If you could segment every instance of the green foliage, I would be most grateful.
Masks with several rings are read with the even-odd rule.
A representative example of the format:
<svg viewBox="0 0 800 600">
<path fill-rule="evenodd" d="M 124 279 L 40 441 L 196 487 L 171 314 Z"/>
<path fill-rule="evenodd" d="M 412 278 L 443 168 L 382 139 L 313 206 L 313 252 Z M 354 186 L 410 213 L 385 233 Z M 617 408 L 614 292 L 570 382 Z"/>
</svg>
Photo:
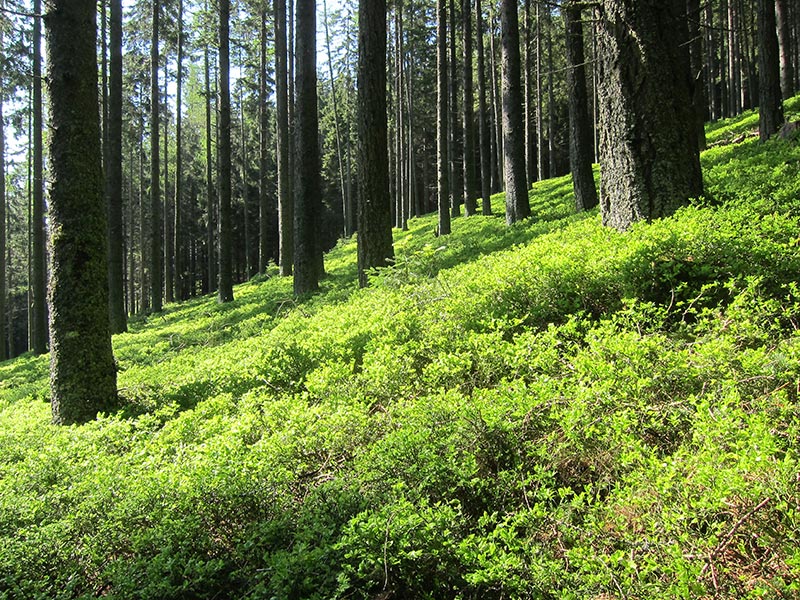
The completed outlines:
<svg viewBox="0 0 800 600">
<path fill-rule="evenodd" d="M 322 293 L 301 303 L 292 298 L 289 280 L 268 276 L 237 288 L 236 302 L 219 306 L 211 297 L 168 307 L 162 315 L 131 322 L 131 331 L 114 338 L 124 407 L 81 427 L 50 426 L 46 358 L 23 357 L 0 367 L 0 598 L 402 598 L 780 598 L 800 595 L 798 452 L 800 364 L 799 146 L 778 140 L 710 149 L 703 157 L 709 197 L 667 219 L 619 233 L 601 227 L 597 213 L 574 215 L 568 178 L 541 182 L 530 191 L 535 218 L 507 229 L 501 218 L 456 219 L 452 235 L 434 239 L 432 218 L 411 220 L 410 231 L 396 234 L 397 264 L 374 273 L 372 289 L 358 290 L 355 284 L 355 242 L 346 240 L 329 254 Z"/>
</svg>

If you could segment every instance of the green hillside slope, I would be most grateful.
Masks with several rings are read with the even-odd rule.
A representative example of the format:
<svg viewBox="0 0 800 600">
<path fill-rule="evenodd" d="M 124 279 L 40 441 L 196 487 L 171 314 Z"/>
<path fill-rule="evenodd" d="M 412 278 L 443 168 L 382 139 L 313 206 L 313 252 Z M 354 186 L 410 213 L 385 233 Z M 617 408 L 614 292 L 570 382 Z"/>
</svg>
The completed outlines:
<svg viewBox="0 0 800 600">
<path fill-rule="evenodd" d="M 416 219 L 396 237 L 397 265 L 377 273 L 370 290 L 356 290 L 355 241 L 344 242 L 328 255 L 321 294 L 297 301 L 287 280 L 270 276 L 238 287 L 234 303 L 222 305 L 207 297 L 131 323 L 131 331 L 114 339 L 123 404 L 118 411 L 79 428 L 50 426 L 46 358 L 25 357 L 0 365 L 0 598 L 284 599 L 800 598 L 800 332 L 800 141 L 728 143 L 751 126 L 747 116 L 708 130 L 713 147 L 702 156 L 708 195 L 674 217 L 619 233 L 601 227 L 598 213 L 573 215 L 570 179 L 544 181 L 531 189 L 532 219 L 507 229 L 501 217 L 457 218 L 451 236 L 435 239 L 433 218 Z M 800 97 L 787 108 L 797 119 Z"/>
</svg>

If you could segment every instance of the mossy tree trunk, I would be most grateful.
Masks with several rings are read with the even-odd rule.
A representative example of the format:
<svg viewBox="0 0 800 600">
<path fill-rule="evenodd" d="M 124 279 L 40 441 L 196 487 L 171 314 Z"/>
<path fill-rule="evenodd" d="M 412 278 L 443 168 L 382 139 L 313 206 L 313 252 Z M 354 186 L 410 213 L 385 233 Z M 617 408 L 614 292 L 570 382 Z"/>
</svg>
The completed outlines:
<svg viewBox="0 0 800 600">
<path fill-rule="evenodd" d="M 391 208 L 389 193 L 389 181 L 386 77 L 387 17 L 385 0 L 360 0 L 359 7 L 358 97 L 358 189 L 358 268 L 359 286 L 367 286 L 369 269 L 387 265 L 394 255 L 393 246 Z"/>
<path fill-rule="evenodd" d="M 99 411 L 110 410 L 116 403 L 116 373 L 109 328 L 107 250 L 107 227 L 102 178 L 96 45 L 96 0 L 53 0 L 45 17 L 48 57 L 48 76 L 50 100 L 49 152 L 51 169 L 50 200 L 52 272 L 48 299 L 50 308 L 51 380 L 53 420 L 59 424 L 81 423 L 93 419 Z"/>
<path fill-rule="evenodd" d="M 586 84 L 582 14 L 580 5 L 571 3 L 563 8 L 566 33 L 566 52 L 568 65 L 567 76 L 567 92 L 569 116 L 569 151 L 571 171 L 577 211 L 588 210 L 598 205 L 598 198 L 592 168 L 593 149 L 592 127 L 588 107 L 588 94 Z"/>
<path fill-rule="evenodd" d="M 703 191 L 694 113 L 690 91 L 690 77 L 686 42 L 685 0 L 604 0 L 599 11 L 598 38 L 601 67 L 599 92 L 601 132 L 600 149 L 602 170 L 601 211 L 604 224 L 623 231 L 637 220 L 667 217 L 690 199 L 701 195 Z"/>
<path fill-rule="evenodd" d="M 501 25 L 502 71 L 503 147 L 506 200 L 506 223 L 511 224 L 528 217 L 530 213 L 526 176 L 525 149 L 521 72 L 520 43 L 518 15 L 518 8 L 516 0 L 502 0 L 500 5 Z"/>
</svg>

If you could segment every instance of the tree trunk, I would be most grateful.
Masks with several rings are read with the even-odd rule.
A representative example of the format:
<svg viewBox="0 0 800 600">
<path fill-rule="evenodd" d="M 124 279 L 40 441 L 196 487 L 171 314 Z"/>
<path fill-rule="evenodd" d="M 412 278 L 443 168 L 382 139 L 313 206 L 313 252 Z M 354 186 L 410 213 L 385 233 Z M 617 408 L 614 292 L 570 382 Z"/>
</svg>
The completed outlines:
<svg viewBox="0 0 800 600">
<path fill-rule="evenodd" d="M 537 173 L 539 180 L 546 179 L 548 172 L 545 166 L 544 141 L 544 131 L 543 112 L 544 108 L 543 97 L 542 74 L 542 29 L 541 3 L 537 0 L 536 7 L 536 39 L 537 39 L 535 60 L 536 66 L 536 138 L 537 160 Z"/>
<path fill-rule="evenodd" d="M 212 94 L 210 66 L 209 48 L 206 44 L 204 51 L 205 99 L 206 134 L 205 146 L 206 162 L 206 198 L 207 224 L 206 235 L 207 283 L 204 292 L 209 293 L 216 289 L 216 269 L 215 232 L 216 228 L 215 209 L 215 195 L 213 181 L 213 170 L 214 158 L 212 152 Z"/>
<path fill-rule="evenodd" d="M 570 128 L 569 145 L 570 164 L 577 211 L 588 210 L 598 205 L 598 198 L 593 175 L 592 164 L 593 151 L 592 128 L 588 110 L 588 95 L 587 91 L 582 18 L 580 5 L 570 4 L 562 8 L 566 30 L 566 52 L 568 65 L 567 76 L 567 92 Z"/>
<path fill-rule="evenodd" d="M 477 49 L 478 93 L 478 111 L 481 181 L 482 213 L 486 215 L 491 215 L 491 150 L 490 133 L 488 120 L 486 96 L 485 54 L 484 45 L 484 24 L 481 0 L 475 0 Z"/>
<path fill-rule="evenodd" d="M 47 300 L 47 270 L 43 166 L 42 115 L 43 108 L 42 95 L 42 64 L 40 47 L 41 35 L 41 19 L 33 19 L 33 175 L 33 280 L 32 284 L 33 302 L 33 353 L 39 355 L 47 352 L 48 337 Z M 34 0 L 34 14 L 41 14 L 41 0 Z"/>
<path fill-rule="evenodd" d="M 601 211 L 604 224 L 623 231 L 637 220 L 663 217 L 671 214 L 690 199 L 702 195 L 702 180 L 696 134 L 691 106 L 689 65 L 686 47 L 685 0 L 603 0 L 599 27 L 599 40 L 602 70 L 600 81 L 602 193 Z"/>
<path fill-rule="evenodd" d="M 698 138 L 698 147 L 702 150 L 706 148 L 705 128 L 707 99 L 705 95 L 705 88 L 703 84 L 703 63 L 702 40 L 700 25 L 701 11 L 700 0 L 687 0 L 687 24 L 688 28 L 691 77 L 692 101 L 696 134 Z"/>
<path fill-rule="evenodd" d="M 183 160 L 182 105 L 183 62 L 184 46 L 183 5 L 183 0 L 179 0 L 178 9 L 178 35 L 176 89 L 176 160 L 174 210 L 174 232 L 175 290 L 177 299 L 182 301 L 188 299 L 187 284 L 186 237 L 184 231 L 184 201 L 183 197 L 184 185 Z"/>
<path fill-rule="evenodd" d="M 278 207 L 279 227 L 279 267 L 281 276 L 291 276 L 293 266 L 294 206 L 291 194 L 290 145 L 289 122 L 289 106 L 287 72 L 286 0 L 274 0 L 275 20 L 275 47 L 276 125 Z"/>
<path fill-rule="evenodd" d="M 494 7 L 496 3 L 492 2 L 490 6 L 490 48 L 491 60 L 492 112 L 494 129 L 493 144 L 494 148 L 493 157 L 493 166 L 492 189 L 495 193 L 503 191 L 504 184 L 503 177 L 503 128 L 501 99 L 498 78 L 498 61 L 495 40 L 496 23 Z"/>
<path fill-rule="evenodd" d="M 506 221 L 509 225 L 520 220 L 527 218 L 530 214 L 525 167 L 525 152 L 522 93 L 520 71 L 520 52 L 517 0 L 501 0 L 501 11 L 503 114 L 503 143 L 506 202 Z"/>
<path fill-rule="evenodd" d="M 531 0 L 525 0 L 524 5 L 525 32 L 524 49 L 524 99 L 525 113 L 524 118 L 525 126 L 526 172 L 528 182 L 533 182 L 538 179 L 536 155 L 535 105 L 533 96 L 534 84 L 534 72 L 532 68 L 534 61 L 533 45 L 534 31 L 531 9 Z"/>
<path fill-rule="evenodd" d="M 6 285 L 7 276 L 6 251 L 6 221 L 5 150 L 5 125 L 3 108 L 3 98 L 0 94 L 0 362 L 8 358 L 9 354 L 6 350 L 6 324 L 7 320 L 6 309 L 6 296 L 7 292 Z M 4 41 L 4 31 L 0 27 L 0 54 L 5 54 Z M 0 60 L 0 81 L 4 80 L 4 64 Z M 0 0 L 0 13 L 4 8 L 4 0 Z"/>
<path fill-rule="evenodd" d="M 450 55 L 448 84 L 449 98 L 449 137 L 450 145 L 448 149 L 450 161 L 450 190 L 451 212 L 452 217 L 458 217 L 460 213 L 460 206 L 463 198 L 464 188 L 462 162 L 462 135 L 458 107 L 458 83 L 459 79 L 456 46 L 457 35 L 456 28 L 457 21 L 454 0 L 449 0 L 449 32 L 450 36 L 449 55 Z"/>
<path fill-rule="evenodd" d="M 465 216 L 476 214 L 476 186 L 475 136 L 474 109 L 472 42 L 473 37 L 471 0 L 463 0 L 462 5 L 463 72 L 463 121 L 464 143 L 463 147 L 464 183 L 464 196 Z"/>
<path fill-rule="evenodd" d="M 259 81 L 259 216 L 259 245 L 258 272 L 262 275 L 266 273 L 270 257 L 270 243 L 271 217 L 267 189 L 268 145 L 269 141 L 267 103 L 268 99 L 267 84 L 267 17 L 266 3 L 262 5 L 260 16 L 260 35 L 259 44 L 260 48 Z"/>
<path fill-rule="evenodd" d="M 387 17 L 385 0 L 360 0 L 359 8 L 358 128 L 359 134 L 358 186 L 359 190 L 358 215 L 358 266 L 359 284 L 362 288 L 368 284 L 368 269 L 385 266 L 393 259 L 391 208 L 388 201 L 389 179 L 386 90 L 386 35 Z"/>
<path fill-rule="evenodd" d="M 780 128 L 784 120 L 780 80 L 780 61 L 776 28 L 775 0 L 757 0 L 758 4 L 759 64 L 760 83 L 759 88 L 759 133 L 760 139 L 763 143 Z"/>
<path fill-rule="evenodd" d="M 169 113 L 167 109 L 164 116 L 163 153 L 164 198 L 163 211 L 163 230 L 164 234 L 163 243 L 164 253 L 162 257 L 164 273 L 164 300 L 169 303 L 174 301 L 174 255 L 175 251 L 174 242 L 174 217 L 172 203 L 170 194 L 169 169 Z M 165 100 L 169 97 L 169 70 L 166 66 L 163 92 Z"/>
<path fill-rule="evenodd" d="M 321 190 L 318 128 L 316 59 L 316 4 L 314 0 L 298 0 L 296 8 L 296 68 L 295 163 L 296 173 L 294 182 L 295 200 L 294 229 L 294 294 L 301 295 L 317 291 L 321 274 L 318 218 L 321 208 L 320 194 Z"/>
<path fill-rule="evenodd" d="M 50 200 L 52 274 L 49 298 L 51 319 L 51 383 L 53 419 L 56 424 L 80 423 L 94 419 L 98 412 L 110 410 L 116 403 L 116 370 L 111 344 L 108 303 L 107 228 L 102 179 L 96 45 L 96 0 L 53 0 L 46 16 L 50 105 L 49 153 L 51 169 Z"/>
<path fill-rule="evenodd" d="M 448 235 L 451 231 L 449 196 L 448 124 L 448 99 L 447 30 L 447 12 L 445 0 L 437 0 L 437 158 L 438 180 L 438 220 L 437 235 Z"/>
<path fill-rule="evenodd" d="M 151 245 L 150 268 L 151 292 L 151 307 L 154 313 L 162 311 L 163 278 L 162 229 L 162 214 L 160 184 L 160 122 L 159 75 L 159 16 L 161 3 L 157 0 L 153 0 L 152 5 L 151 73 L 151 119 L 150 123 L 151 159 L 150 185 L 151 213 L 150 217 L 151 221 L 150 239 Z"/>
<path fill-rule="evenodd" d="M 219 132 L 218 147 L 219 177 L 218 181 L 219 193 L 219 247 L 219 268 L 218 301 L 224 303 L 233 301 L 232 264 L 232 238 L 231 207 L 232 185 L 230 69 L 229 28 L 230 0 L 219 0 Z"/>
<path fill-rule="evenodd" d="M 790 14 L 788 0 L 775 0 L 776 18 L 780 57 L 780 76 L 782 96 L 785 101 L 794 95 L 794 68 L 792 58 L 792 40 L 790 22 Z M 792 9 L 800 10 L 795 3 Z"/>
<path fill-rule="evenodd" d="M 109 273 L 109 303 L 111 330 L 113 334 L 127 331 L 127 318 L 125 308 L 124 272 L 123 264 L 124 248 L 123 208 L 122 191 L 122 128 L 123 120 L 122 113 L 123 93 L 122 70 L 122 0 L 111 0 L 110 13 L 110 62 L 109 83 L 106 163 L 105 167 L 106 187 L 106 196 L 108 205 Z"/>
</svg>

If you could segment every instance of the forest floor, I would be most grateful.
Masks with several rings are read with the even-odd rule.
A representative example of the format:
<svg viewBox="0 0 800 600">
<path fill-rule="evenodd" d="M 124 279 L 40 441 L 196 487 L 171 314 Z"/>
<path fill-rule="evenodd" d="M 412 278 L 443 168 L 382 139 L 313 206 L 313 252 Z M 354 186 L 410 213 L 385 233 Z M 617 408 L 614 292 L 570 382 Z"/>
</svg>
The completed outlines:
<svg viewBox="0 0 800 600">
<path fill-rule="evenodd" d="M 396 265 L 373 274 L 371 289 L 357 290 L 355 240 L 344 241 L 326 256 L 327 275 L 317 296 L 293 298 L 290 281 L 271 274 L 235 288 L 236 301 L 222 306 L 207 296 L 131 322 L 130 332 L 114 337 L 122 406 L 84 426 L 51 426 L 46 357 L 25 356 L 0 365 L 0 598 L 175 598 L 429 599 L 800 598 L 800 140 L 759 142 L 746 134 L 758 125 L 755 114 L 709 125 L 710 149 L 702 155 L 707 196 L 666 219 L 619 233 L 602 227 L 597 211 L 575 215 L 569 177 L 536 183 L 531 190 L 532 218 L 506 228 L 501 194 L 493 198 L 495 215 L 455 219 L 451 236 L 434 238 L 434 216 L 411 220 L 409 231 L 395 233 Z M 788 104 L 789 117 L 799 119 L 800 96 Z"/>
</svg>

